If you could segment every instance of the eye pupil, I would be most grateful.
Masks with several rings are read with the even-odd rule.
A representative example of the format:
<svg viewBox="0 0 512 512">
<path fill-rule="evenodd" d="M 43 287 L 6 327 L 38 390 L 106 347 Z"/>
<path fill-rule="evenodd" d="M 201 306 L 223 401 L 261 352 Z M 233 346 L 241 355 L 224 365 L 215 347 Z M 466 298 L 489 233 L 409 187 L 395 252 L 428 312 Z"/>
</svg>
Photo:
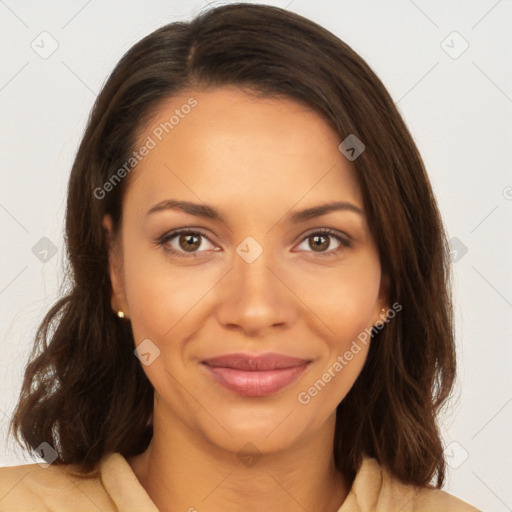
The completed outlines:
<svg viewBox="0 0 512 512">
<path fill-rule="evenodd" d="M 188 252 L 192 252 L 200 247 L 201 243 L 200 237 L 196 235 L 192 234 L 182 234 L 179 238 L 179 243 L 181 248 Z"/>
<path fill-rule="evenodd" d="M 324 235 L 315 235 L 310 237 L 314 240 L 314 245 L 311 247 L 315 248 L 326 249 L 329 247 L 329 237 Z M 319 242 L 322 238 L 324 241 L 324 243 Z"/>
</svg>

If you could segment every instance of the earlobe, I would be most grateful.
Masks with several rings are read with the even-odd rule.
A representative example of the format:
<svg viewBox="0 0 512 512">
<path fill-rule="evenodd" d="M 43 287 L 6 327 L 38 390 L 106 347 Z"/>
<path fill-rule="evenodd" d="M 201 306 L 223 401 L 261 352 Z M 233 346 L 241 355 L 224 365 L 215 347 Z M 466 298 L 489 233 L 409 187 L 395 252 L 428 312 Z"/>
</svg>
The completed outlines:
<svg viewBox="0 0 512 512">
<path fill-rule="evenodd" d="M 382 274 L 378 299 L 378 306 L 379 310 L 377 314 L 378 318 L 374 322 L 374 326 L 377 322 L 381 323 L 387 321 L 389 309 L 389 298 L 390 282 L 389 278 L 387 274 Z"/>
<path fill-rule="evenodd" d="M 387 318 L 387 308 L 383 308 L 385 307 L 381 308 L 380 315 L 381 319 L 384 320 Z"/>
<path fill-rule="evenodd" d="M 119 244 L 114 235 L 112 217 L 107 213 L 103 218 L 102 224 L 104 231 L 106 243 L 108 247 L 108 270 L 112 288 L 111 305 L 113 312 L 120 318 L 128 318 L 128 308 L 124 291 L 124 279 L 122 270 L 121 251 Z M 120 316 L 119 312 L 123 313 Z"/>
</svg>

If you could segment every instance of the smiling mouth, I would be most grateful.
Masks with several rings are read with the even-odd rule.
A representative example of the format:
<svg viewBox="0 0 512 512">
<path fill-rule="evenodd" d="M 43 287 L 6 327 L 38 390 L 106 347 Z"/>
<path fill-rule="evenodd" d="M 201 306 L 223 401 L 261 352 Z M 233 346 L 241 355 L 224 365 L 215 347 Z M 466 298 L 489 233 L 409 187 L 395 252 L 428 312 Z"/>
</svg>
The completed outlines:
<svg viewBox="0 0 512 512">
<path fill-rule="evenodd" d="M 295 381 L 308 367 L 312 361 L 278 354 L 267 354 L 260 356 L 253 356 L 245 354 L 230 354 L 205 360 L 201 364 L 213 379 L 227 389 L 241 396 L 254 397 L 261 397 L 273 394 Z"/>
</svg>

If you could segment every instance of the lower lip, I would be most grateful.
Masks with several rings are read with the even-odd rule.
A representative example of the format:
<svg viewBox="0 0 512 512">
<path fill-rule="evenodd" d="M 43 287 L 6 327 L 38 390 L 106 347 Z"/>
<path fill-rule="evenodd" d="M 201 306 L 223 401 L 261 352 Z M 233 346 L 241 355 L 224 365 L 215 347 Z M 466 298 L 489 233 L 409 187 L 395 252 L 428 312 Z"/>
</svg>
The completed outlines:
<svg viewBox="0 0 512 512">
<path fill-rule="evenodd" d="M 221 367 L 215 367 L 205 364 L 202 365 L 208 370 L 215 380 L 228 389 L 242 396 L 257 397 L 267 396 L 277 392 L 294 381 L 306 370 L 308 363 L 302 365 L 288 368 L 260 371 L 245 371 L 236 369 Z"/>
</svg>

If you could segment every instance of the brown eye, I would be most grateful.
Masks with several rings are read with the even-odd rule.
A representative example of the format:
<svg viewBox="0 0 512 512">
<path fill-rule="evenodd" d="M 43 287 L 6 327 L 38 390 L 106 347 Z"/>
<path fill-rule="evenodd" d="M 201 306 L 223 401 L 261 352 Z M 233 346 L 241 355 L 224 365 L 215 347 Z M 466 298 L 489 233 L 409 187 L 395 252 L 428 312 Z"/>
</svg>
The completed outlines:
<svg viewBox="0 0 512 512">
<path fill-rule="evenodd" d="M 180 247 L 187 252 L 192 252 L 197 249 L 201 246 L 201 236 L 196 234 L 181 234 L 178 239 L 178 243 Z"/>
<path fill-rule="evenodd" d="M 317 251 L 317 249 L 321 251 L 327 249 L 329 249 L 328 248 L 330 244 L 330 237 L 329 235 L 319 234 L 321 235 L 315 234 L 317 235 L 311 235 L 307 238 L 310 242 L 310 247 Z"/>
<path fill-rule="evenodd" d="M 304 250 L 311 253 L 312 252 L 319 256 L 332 256 L 346 248 L 350 248 L 351 244 L 349 237 L 338 232 L 327 229 L 321 229 L 311 233 L 304 238 L 299 246 L 299 249 Z M 335 240 L 336 244 L 332 247 L 332 240 Z"/>
<path fill-rule="evenodd" d="M 209 250 L 217 250 L 208 237 L 200 232 L 189 230 L 181 230 L 168 233 L 161 237 L 156 243 L 161 246 L 167 251 L 174 255 L 187 257 L 188 256 L 195 257 Z"/>
</svg>

